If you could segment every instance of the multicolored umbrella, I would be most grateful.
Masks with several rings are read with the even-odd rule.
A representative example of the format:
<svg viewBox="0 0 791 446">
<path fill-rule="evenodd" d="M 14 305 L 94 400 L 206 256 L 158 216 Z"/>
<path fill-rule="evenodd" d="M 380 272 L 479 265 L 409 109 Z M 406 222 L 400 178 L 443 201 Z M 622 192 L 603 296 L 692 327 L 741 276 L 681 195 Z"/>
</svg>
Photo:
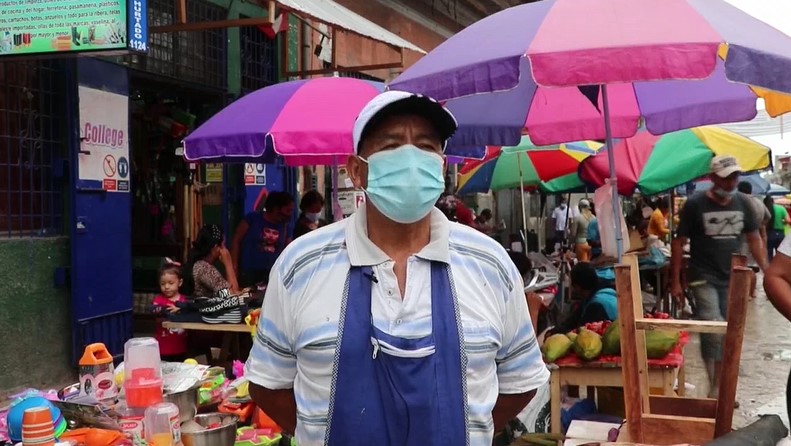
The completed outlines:
<svg viewBox="0 0 791 446">
<path fill-rule="evenodd" d="M 770 148 L 729 130 L 714 126 L 706 126 L 674 132 L 657 137 L 644 130 L 631 138 L 617 141 L 614 146 L 614 155 L 617 160 L 615 168 L 618 190 L 621 195 L 630 196 L 638 189 L 643 195 L 655 195 L 707 175 L 710 170 L 710 160 L 717 155 L 731 155 L 737 158 L 739 165 L 748 173 L 765 170 L 772 166 Z M 606 179 L 611 176 L 607 157 L 598 156 L 586 159 L 579 165 L 579 177 L 584 181 L 598 187 L 604 184 Z"/>
<path fill-rule="evenodd" d="M 609 148 L 614 137 L 634 137 L 641 121 L 653 135 L 704 125 L 751 120 L 756 114 L 756 98 L 762 96 L 772 117 L 791 111 L 791 38 L 722 0 L 600 0 L 582 8 L 578 0 L 543 0 L 506 9 L 487 17 L 451 37 L 395 79 L 389 88 L 423 93 L 445 101 L 454 112 L 454 100 L 465 101 L 465 113 L 482 115 L 480 119 L 493 124 L 488 128 L 477 127 L 456 137 L 466 145 L 489 144 L 496 138 L 514 145 L 526 127 L 534 143 L 544 145 L 570 141 L 605 139 Z M 623 251 L 618 206 L 612 206 L 619 257 Z M 612 149 L 608 153 L 611 173 L 616 169 Z M 456 112 L 461 119 L 469 119 L 468 115 Z"/>
<path fill-rule="evenodd" d="M 791 38 L 722 0 L 599 0 L 589 8 L 580 7 L 577 0 L 545 0 L 505 9 L 462 30 L 415 63 L 391 83 L 388 88 L 424 93 L 446 102 L 462 121 L 474 118 L 491 126 L 462 129 L 456 143 L 516 145 L 525 127 L 536 144 L 545 145 L 568 141 L 599 140 L 606 137 L 603 115 L 604 101 L 599 85 L 607 85 L 612 138 L 634 137 L 642 117 L 649 132 L 659 134 L 704 125 L 751 120 L 756 114 L 756 97 L 764 97 L 768 113 L 773 117 L 791 111 L 791 97 L 778 92 L 791 92 Z M 460 103 L 462 110 L 456 110 L 456 97 Z"/>
<path fill-rule="evenodd" d="M 352 130 L 354 122 L 364 105 L 383 90 L 383 84 L 350 78 L 325 77 L 281 83 L 252 92 L 240 98 L 215 115 L 184 139 L 184 153 L 187 160 L 201 160 L 247 162 L 272 162 L 276 154 L 283 156 L 289 165 L 315 165 L 343 163 L 352 152 Z"/>
<path fill-rule="evenodd" d="M 508 147 L 488 147 L 486 157 L 480 161 L 467 161 L 459 171 L 459 194 L 464 194 L 522 187 L 538 187 L 548 192 L 561 192 L 579 188 L 585 185 L 578 179 L 577 170 L 583 160 L 597 153 L 603 145 L 596 142 L 582 142 L 540 147 L 533 145 L 528 136 L 524 136 L 519 145 Z"/>
<path fill-rule="evenodd" d="M 351 78 L 327 77 L 285 82 L 258 90 L 242 97 L 219 112 L 198 128 L 184 140 L 184 153 L 188 160 L 211 160 L 215 162 L 272 162 L 278 154 L 283 157 L 288 165 L 342 165 L 353 152 L 352 133 L 353 125 L 360 111 L 371 99 L 384 90 L 384 84 Z M 447 154 L 480 159 L 484 154 L 483 144 L 477 147 L 449 148 Z"/>
</svg>

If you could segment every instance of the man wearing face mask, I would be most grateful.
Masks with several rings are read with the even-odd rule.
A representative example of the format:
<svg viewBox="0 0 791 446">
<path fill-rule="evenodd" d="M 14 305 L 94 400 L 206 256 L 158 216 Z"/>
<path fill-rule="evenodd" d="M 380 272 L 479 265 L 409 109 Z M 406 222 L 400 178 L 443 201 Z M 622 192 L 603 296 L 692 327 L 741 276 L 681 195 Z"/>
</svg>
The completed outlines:
<svg viewBox="0 0 791 446">
<path fill-rule="evenodd" d="M 690 257 L 687 272 L 688 287 L 694 296 L 696 318 L 703 320 L 725 320 L 727 309 L 728 289 L 732 255 L 742 251 L 742 244 L 745 237 L 757 264 L 763 272 L 767 267 L 766 252 L 763 246 L 757 222 L 749 197 L 736 190 L 741 169 L 733 156 L 715 156 L 711 162 L 711 188 L 690 198 L 681 211 L 677 237 L 672 241 L 671 260 L 671 294 L 681 302 L 684 298 L 681 280 L 681 269 L 684 246 L 690 241 Z M 722 335 L 701 334 L 701 349 L 710 384 L 709 397 L 717 398 L 720 381 L 722 354 Z"/>
<path fill-rule="evenodd" d="M 297 220 L 294 231 L 294 237 L 295 239 L 316 229 L 327 224 L 322 218 L 324 205 L 325 204 L 323 196 L 317 190 L 310 190 L 304 195 L 300 201 L 300 208 L 301 212 Z"/>
<path fill-rule="evenodd" d="M 420 95 L 391 91 L 380 94 L 365 106 L 353 127 L 355 155 L 346 164 L 352 183 L 367 194 L 366 205 L 343 221 L 321 228 L 295 241 L 284 252 L 273 269 L 253 349 L 244 370 L 254 401 L 287 432 L 295 432 L 299 446 L 325 445 L 491 445 L 494 432 L 501 429 L 525 407 L 537 389 L 549 379 L 530 320 L 520 274 L 501 245 L 472 228 L 451 222 L 434 205 L 445 188 L 443 147 L 458 125 L 452 115 L 438 103 Z"/>
</svg>

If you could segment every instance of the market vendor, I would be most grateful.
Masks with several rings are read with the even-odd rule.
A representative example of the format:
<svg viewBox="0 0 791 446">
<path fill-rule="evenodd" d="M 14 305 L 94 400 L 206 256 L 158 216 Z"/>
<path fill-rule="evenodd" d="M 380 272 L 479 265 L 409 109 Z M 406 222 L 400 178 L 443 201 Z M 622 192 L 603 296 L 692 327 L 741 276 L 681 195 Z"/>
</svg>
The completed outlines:
<svg viewBox="0 0 791 446">
<path fill-rule="evenodd" d="M 189 253 L 187 262 L 184 267 L 183 277 L 184 281 L 182 290 L 188 295 L 195 298 L 204 298 L 214 297 L 218 291 L 228 290 L 231 295 L 239 292 L 239 287 L 233 267 L 231 256 L 224 243 L 223 229 L 217 225 L 205 225 L 198 233 Z M 219 259 L 226 272 L 225 278 L 214 265 Z"/>
<path fill-rule="evenodd" d="M 549 334 L 567 333 L 588 323 L 604 321 L 615 321 L 618 315 L 616 291 L 611 288 L 603 287 L 594 267 L 589 263 L 577 263 L 570 272 L 572 298 L 577 301 L 577 305 L 567 319 L 551 330 Z"/>
<path fill-rule="evenodd" d="M 364 106 L 354 126 L 354 154 L 346 165 L 353 185 L 366 193 L 366 204 L 350 217 L 292 242 L 273 268 L 254 342 L 244 375 L 250 382 L 250 393 L 256 403 L 287 432 L 295 432 L 299 446 L 325 445 L 455 445 L 490 446 L 494 435 L 526 407 L 537 389 L 550 379 L 530 322 L 521 276 L 500 244 L 475 229 L 451 222 L 434 206 L 444 189 L 445 144 L 457 127 L 455 119 L 439 102 L 406 92 L 386 91 Z"/>
<path fill-rule="evenodd" d="M 290 194 L 280 191 L 270 192 L 266 198 L 263 212 L 258 211 L 248 214 L 237 227 L 233 239 L 231 250 L 234 268 L 238 273 L 240 285 L 244 287 L 252 287 L 259 283 L 264 283 L 268 282 L 270 271 L 275 262 L 291 239 L 293 230 L 290 224 L 294 209 L 294 199 Z"/>
<path fill-rule="evenodd" d="M 302 196 L 299 207 L 301 212 L 297 220 L 294 232 L 294 238 L 297 238 L 327 224 L 322 218 L 325 202 L 324 198 L 317 190 L 310 190 Z"/>
<path fill-rule="evenodd" d="M 667 220 L 671 207 L 670 200 L 668 197 L 664 197 L 659 199 L 655 210 L 651 213 L 648 228 L 648 234 L 656 237 L 663 241 L 666 236 L 670 234 L 670 230 L 668 227 Z"/>
</svg>

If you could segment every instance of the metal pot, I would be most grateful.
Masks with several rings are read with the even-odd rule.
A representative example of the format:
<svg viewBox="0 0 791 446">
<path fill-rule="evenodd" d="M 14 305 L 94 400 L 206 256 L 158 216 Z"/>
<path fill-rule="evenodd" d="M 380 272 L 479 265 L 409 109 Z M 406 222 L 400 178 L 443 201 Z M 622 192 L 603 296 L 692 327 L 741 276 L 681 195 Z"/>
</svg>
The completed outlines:
<svg viewBox="0 0 791 446">
<path fill-rule="evenodd" d="M 179 422 L 182 423 L 193 419 L 197 413 L 198 405 L 198 390 L 201 386 L 197 385 L 189 389 L 181 392 L 166 394 L 163 397 L 164 401 L 170 402 L 176 405 L 179 410 Z"/>
<path fill-rule="evenodd" d="M 190 432 L 186 430 L 182 430 L 182 441 L 185 446 L 234 446 L 236 439 L 236 434 L 237 424 L 239 419 L 234 415 L 219 413 L 211 413 L 198 415 L 194 417 L 194 422 L 202 426 L 207 426 L 220 423 L 220 427 L 194 432 Z"/>
</svg>

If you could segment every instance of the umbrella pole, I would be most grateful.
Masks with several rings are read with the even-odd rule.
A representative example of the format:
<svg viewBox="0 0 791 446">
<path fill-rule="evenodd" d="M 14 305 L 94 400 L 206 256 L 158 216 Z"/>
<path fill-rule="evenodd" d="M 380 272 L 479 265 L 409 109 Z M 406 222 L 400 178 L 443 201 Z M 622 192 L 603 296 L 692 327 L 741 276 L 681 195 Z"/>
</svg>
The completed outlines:
<svg viewBox="0 0 791 446">
<path fill-rule="evenodd" d="M 332 173 L 332 214 L 334 223 L 341 220 L 343 214 L 339 215 L 338 192 L 338 187 L 339 169 L 336 156 L 333 160 Z"/>
<path fill-rule="evenodd" d="M 613 149 L 610 115 L 607 85 L 603 84 L 601 89 L 602 95 L 603 108 L 605 131 L 609 165 L 609 169 L 611 177 L 610 180 L 613 190 L 613 194 L 612 211 L 614 220 L 617 254 L 618 263 L 621 261 L 623 253 L 623 241 L 621 223 L 621 217 L 619 214 L 619 197 L 617 185 L 617 180 L 615 168 L 615 161 Z"/>
<path fill-rule="evenodd" d="M 522 217 L 524 236 L 525 248 L 525 252 L 528 253 L 527 244 L 528 229 L 527 222 L 527 213 L 525 201 L 524 186 L 524 182 L 522 170 L 521 155 L 517 154 L 518 167 L 520 176 L 520 192 L 522 213 Z"/>
</svg>

